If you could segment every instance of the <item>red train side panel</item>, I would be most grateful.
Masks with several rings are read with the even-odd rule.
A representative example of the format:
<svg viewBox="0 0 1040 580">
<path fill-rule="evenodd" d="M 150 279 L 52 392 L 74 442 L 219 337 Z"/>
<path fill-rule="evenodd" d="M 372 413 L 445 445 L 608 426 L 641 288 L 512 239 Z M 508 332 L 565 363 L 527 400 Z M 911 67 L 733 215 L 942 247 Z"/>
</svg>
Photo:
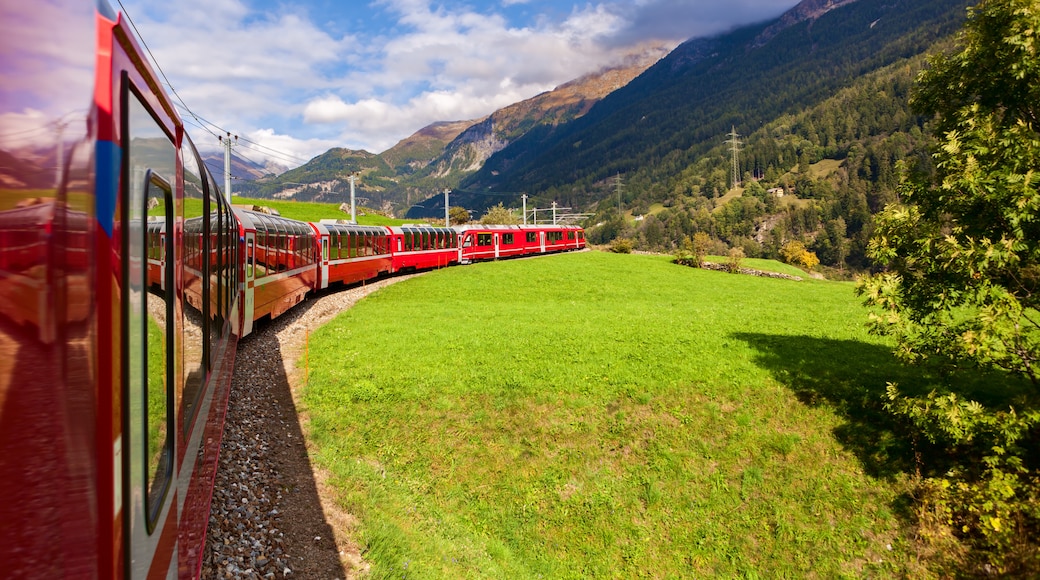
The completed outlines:
<svg viewBox="0 0 1040 580">
<path fill-rule="evenodd" d="M 476 261 L 581 249 L 585 248 L 584 231 L 581 227 L 545 225 L 537 226 L 468 225 L 456 227 L 461 241 L 461 261 L 465 263 Z"/>
<path fill-rule="evenodd" d="M 0 167 L 5 193 L 0 200 L 0 440 L 0 557 L 5 577 L 198 577 L 236 340 L 229 323 L 237 315 L 235 226 L 231 213 L 186 135 L 181 122 L 125 22 L 105 4 L 41 1 L 0 5 L 0 69 L 20 82 L 0 87 L 0 147 L 15 160 Z M 181 200 L 200 196 L 206 223 L 195 234 Z M 208 258 L 186 260 L 193 248 Z M 195 306 L 186 299 L 195 292 Z"/>
<path fill-rule="evenodd" d="M 319 241 L 311 225 L 307 223 L 235 207 L 235 214 L 242 227 L 240 234 L 244 247 L 245 272 L 242 293 L 242 334 L 249 334 L 255 321 L 265 318 L 275 318 L 304 300 L 307 294 L 319 287 L 318 266 Z"/>
<path fill-rule="evenodd" d="M 393 254 L 393 273 L 439 268 L 457 264 L 459 260 L 458 235 L 455 229 L 422 225 L 406 225 L 398 227 L 386 227 L 389 233 L 391 250 Z"/>
<path fill-rule="evenodd" d="M 386 229 L 381 227 L 323 222 L 310 224 L 314 231 L 321 249 L 321 261 L 319 271 L 319 289 L 325 289 L 338 284 L 352 284 L 377 277 L 392 272 L 393 266 L 389 240 Z"/>
</svg>

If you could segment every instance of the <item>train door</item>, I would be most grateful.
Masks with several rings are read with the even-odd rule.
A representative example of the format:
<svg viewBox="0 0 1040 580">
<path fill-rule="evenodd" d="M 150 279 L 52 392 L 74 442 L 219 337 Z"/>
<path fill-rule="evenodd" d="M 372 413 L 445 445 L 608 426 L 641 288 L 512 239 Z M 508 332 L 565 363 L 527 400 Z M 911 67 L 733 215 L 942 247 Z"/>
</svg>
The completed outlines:
<svg viewBox="0 0 1040 580">
<path fill-rule="evenodd" d="M 546 232 L 543 230 L 538 232 L 539 237 L 540 249 L 541 254 L 546 252 Z"/>
<path fill-rule="evenodd" d="M 123 216 L 120 233 L 123 251 L 123 320 L 121 345 L 123 386 L 121 473 L 120 497 L 116 501 L 123 506 L 126 578 L 169 577 L 176 573 L 178 513 L 176 500 L 174 394 L 178 343 L 173 270 L 176 256 L 166 259 L 159 291 L 150 291 L 147 276 L 147 225 L 150 220 L 164 220 L 166 232 L 173 232 L 174 204 L 172 184 L 177 174 L 177 152 L 172 139 L 146 102 L 124 77 L 122 97 L 124 105 L 123 142 L 127 148 L 124 186 L 121 193 Z M 166 236 L 161 253 L 172 256 L 172 236 Z"/>
<path fill-rule="evenodd" d="M 329 235 L 322 233 L 320 237 L 321 241 L 321 258 L 320 289 L 327 289 L 329 285 L 329 268 L 330 240 Z"/>
<path fill-rule="evenodd" d="M 500 233 L 495 233 L 493 237 L 494 243 L 494 255 L 497 260 L 500 256 Z"/>
<path fill-rule="evenodd" d="M 248 335 L 252 329 L 254 314 L 254 289 L 256 270 L 256 231 L 245 231 L 245 238 L 246 255 L 245 268 L 245 275 L 243 283 L 243 296 L 244 300 L 243 313 L 242 336 Z"/>
</svg>

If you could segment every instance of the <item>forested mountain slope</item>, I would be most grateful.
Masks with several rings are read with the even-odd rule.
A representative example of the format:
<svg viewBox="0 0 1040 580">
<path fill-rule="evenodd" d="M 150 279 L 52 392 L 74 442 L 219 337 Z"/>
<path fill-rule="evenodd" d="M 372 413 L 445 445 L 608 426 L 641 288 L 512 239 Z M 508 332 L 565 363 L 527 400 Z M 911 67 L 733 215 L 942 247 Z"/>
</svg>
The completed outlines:
<svg viewBox="0 0 1040 580">
<path fill-rule="evenodd" d="M 788 27 L 763 44 L 759 41 L 769 24 L 744 28 L 723 36 L 688 41 L 628 85 L 605 98 L 585 116 L 565 125 L 538 128 L 489 160 L 482 171 L 462 184 L 465 188 L 545 192 L 581 191 L 621 171 L 654 198 L 662 198 L 675 187 L 678 174 L 721 141 L 733 126 L 741 135 L 750 133 L 785 114 L 795 114 L 812 107 L 871 72 L 926 51 L 959 28 L 965 17 L 966 0 L 859 0 Z M 780 160 L 761 160 L 778 165 Z"/>
<path fill-rule="evenodd" d="M 621 235 L 635 238 L 644 247 L 667 250 L 700 230 L 710 233 L 721 248 L 742 247 L 748 255 L 776 256 L 781 244 L 794 238 L 819 252 L 824 264 L 866 266 L 862 253 L 873 214 L 895 196 L 897 162 L 925 147 L 925 120 L 911 114 L 906 103 L 915 75 L 925 64 L 924 54 L 939 51 L 964 22 L 969 1 L 961 0 L 862 0 L 844 3 L 808 0 L 776 22 L 744 28 L 719 37 L 690 40 L 625 87 L 609 95 L 583 117 L 565 125 L 537 128 L 487 161 L 483 169 L 463 183 L 457 198 L 475 206 L 509 203 L 509 192 L 528 192 L 543 207 L 551 201 L 597 213 L 592 239 L 604 242 Z M 746 188 L 732 190 L 728 134 L 734 127 L 740 135 L 739 175 Z M 627 216 L 650 214 L 638 223 L 617 219 L 617 176 L 622 179 L 622 204 Z M 767 188 L 785 187 L 785 198 L 767 195 Z"/>
</svg>

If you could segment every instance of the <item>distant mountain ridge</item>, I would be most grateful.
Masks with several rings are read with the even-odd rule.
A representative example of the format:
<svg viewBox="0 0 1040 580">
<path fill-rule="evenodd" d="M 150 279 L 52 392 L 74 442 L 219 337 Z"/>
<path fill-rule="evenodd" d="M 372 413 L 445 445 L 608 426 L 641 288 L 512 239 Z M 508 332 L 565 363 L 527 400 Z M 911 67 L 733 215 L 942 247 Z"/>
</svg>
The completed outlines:
<svg viewBox="0 0 1040 580">
<path fill-rule="evenodd" d="M 482 168 L 487 159 L 535 127 L 565 123 L 586 114 L 595 103 L 611 92 L 625 85 L 668 53 L 668 48 L 659 44 L 649 44 L 632 51 L 619 65 L 602 69 L 561 85 L 555 89 L 501 109 L 482 119 L 435 123 L 423 128 L 386 151 L 377 155 L 364 151 L 333 149 L 303 165 L 276 177 L 270 176 L 237 186 L 239 193 L 256 197 L 288 196 L 301 200 L 338 200 L 350 172 L 359 174 L 358 190 L 364 192 L 373 207 L 396 206 L 405 210 L 412 204 L 444 189 L 457 187 L 461 180 Z M 315 184 L 301 189 L 298 183 Z"/>
</svg>

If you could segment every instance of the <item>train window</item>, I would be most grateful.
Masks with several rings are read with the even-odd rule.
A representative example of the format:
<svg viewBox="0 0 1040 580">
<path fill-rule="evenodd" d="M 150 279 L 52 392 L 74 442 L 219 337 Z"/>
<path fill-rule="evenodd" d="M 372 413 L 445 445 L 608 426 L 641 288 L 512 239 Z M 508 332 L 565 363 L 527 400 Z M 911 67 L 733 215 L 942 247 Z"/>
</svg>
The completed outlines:
<svg viewBox="0 0 1040 580">
<path fill-rule="evenodd" d="M 143 502 L 132 504 L 134 526 L 143 523 L 149 534 L 153 532 L 172 480 L 173 466 L 173 432 L 172 428 L 173 392 L 174 305 L 172 235 L 163 235 L 157 253 L 167 257 L 154 264 L 148 263 L 147 237 L 150 223 L 169 234 L 173 232 L 173 197 L 169 179 L 177 175 L 177 154 L 171 138 L 158 123 L 136 93 L 124 92 L 124 113 L 128 134 L 123 136 L 127 149 L 122 210 L 124 309 L 124 371 L 127 381 L 127 434 L 131 483 Z"/>
<path fill-rule="evenodd" d="M 537 233 L 535 232 L 527 232 L 526 235 L 526 242 L 529 243 L 536 243 L 537 241 Z"/>
<path fill-rule="evenodd" d="M 465 237 L 463 244 L 463 248 L 468 248 L 472 246 L 473 244 L 473 234 L 467 234 Z"/>
<path fill-rule="evenodd" d="M 510 233 L 508 234 L 503 234 L 502 237 L 502 243 L 505 245 L 512 245 L 514 242 L 514 234 Z"/>
<path fill-rule="evenodd" d="M 492 245 L 492 234 L 488 233 L 478 233 L 477 236 L 477 246 L 488 246 Z"/>
<path fill-rule="evenodd" d="M 196 151 L 185 138 L 181 148 L 184 189 L 184 222 L 182 240 L 184 248 L 180 268 L 185 297 L 183 308 L 183 322 L 186 336 L 202 336 L 203 330 L 202 312 L 197 308 L 202 306 L 201 285 L 201 266 L 199 253 L 202 246 L 202 225 L 204 185 Z M 183 363 L 183 381 L 179 397 L 181 428 L 185 438 L 190 432 L 203 388 L 205 375 L 204 358 L 204 348 L 201 341 L 181 341 L 179 346 Z"/>
<path fill-rule="evenodd" d="M 575 232 L 572 230 L 567 232 L 567 239 L 572 241 L 575 240 Z"/>
</svg>

